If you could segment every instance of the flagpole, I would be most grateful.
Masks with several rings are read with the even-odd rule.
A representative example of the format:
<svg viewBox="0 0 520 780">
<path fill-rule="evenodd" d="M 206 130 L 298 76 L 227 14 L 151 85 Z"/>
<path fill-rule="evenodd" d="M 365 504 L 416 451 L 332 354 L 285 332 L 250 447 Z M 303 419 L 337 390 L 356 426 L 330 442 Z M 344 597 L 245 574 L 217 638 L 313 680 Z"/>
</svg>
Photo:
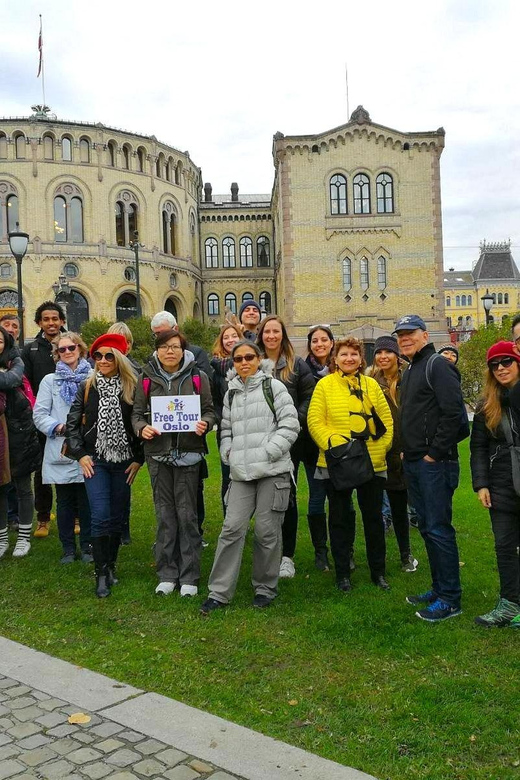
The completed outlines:
<svg viewBox="0 0 520 780">
<path fill-rule="evenodd" d="M 40 29 L 41 53 L 40 51 L 41 57 L 41 68 L 42 84 L 42 88 L 43 106 L 46 107 L 45 90 L 45 71 L 44 67 L 43 44 L 43 38 L 42 19 L 42 15 L 40 13 Z"/>
</svg>

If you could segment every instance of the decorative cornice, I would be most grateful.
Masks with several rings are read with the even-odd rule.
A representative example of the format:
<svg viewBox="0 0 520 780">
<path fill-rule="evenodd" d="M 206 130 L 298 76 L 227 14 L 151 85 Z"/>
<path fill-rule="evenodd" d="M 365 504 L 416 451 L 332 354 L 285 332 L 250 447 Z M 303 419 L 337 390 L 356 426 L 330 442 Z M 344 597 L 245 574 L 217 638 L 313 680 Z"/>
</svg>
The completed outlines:
<svg viewBox="0 0 520 780">
<path fill-rule="evenodd" d="M 374 234 L 394 234 L 398 237 L 401 237 L 402 231 L 402 227 L 400 226 L 373 226 L 334 228 L 326 228 L 326 240 L 330 240 L 335 235 Z"/>
</svg>

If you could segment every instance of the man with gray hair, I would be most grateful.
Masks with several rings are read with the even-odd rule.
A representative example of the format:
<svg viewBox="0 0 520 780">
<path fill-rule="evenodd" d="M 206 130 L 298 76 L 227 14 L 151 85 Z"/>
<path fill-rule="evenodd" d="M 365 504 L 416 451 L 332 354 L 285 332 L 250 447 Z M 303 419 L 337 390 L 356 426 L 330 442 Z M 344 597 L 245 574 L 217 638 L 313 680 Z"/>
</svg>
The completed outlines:
<svg viewBox="0 0 520 780">
<path fill-rule="evenodd" d="M 155 335 L 173 328 L 179 330 L 177 321 L 174 315 L 167 311 L 161 311 L 154 315 L 151 321 L 151 330 Z M 188 344 L 187 349 L 193 353 L 197 367 L 207 375 L 211 385 L 213 381 L 214 371 L 210 364 L 208 355 L 202 348 L 192 344 Z"/>
</svg>

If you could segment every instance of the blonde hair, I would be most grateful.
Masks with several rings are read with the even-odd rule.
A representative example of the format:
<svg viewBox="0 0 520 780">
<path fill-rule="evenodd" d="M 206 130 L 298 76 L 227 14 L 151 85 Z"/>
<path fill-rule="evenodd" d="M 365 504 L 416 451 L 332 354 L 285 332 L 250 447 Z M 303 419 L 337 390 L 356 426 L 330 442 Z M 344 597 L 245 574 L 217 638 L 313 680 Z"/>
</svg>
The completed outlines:
<svg viewBox="0 0 520 780">
<path fill-rule="evenodd" d="M 107 330 L 107 334 L 118 334 L 124 336 L 128 344 L 130 350 L 133 346 L 133 342 L 134 342 L 132 333 L 129 327 L 123 322 L 118 321 L 112 324 Z"/>
<path fill-rule="evenodd" d="M 491 370 L 487 368 L 485 374 L 485 380 L 483 392 L 482 407 L 481 407 L 485 417 L 486 426 L 491 433 L 495 434 L 502 417 L 501 394 L 501 385 L 498 383 Z"/>
<path fill-rule="evenodd" d="M 390 397 L 394 404 L 397 406 L 397 386 L 400 378 L 399 359 L 396 354 L 395 370 L 389 378 L 382 369 L 377 366 L 377 352 L 374 356 L 374 362 L 370 369 L 366 373 L 371 376 L 380 384 L 383 377 L 387 384 Z"/>
<path fill-rule="evenodd" d="M 361 363 L 358 372 L 363 373 L 367 365 L 365 360 L 364 345 L 362 341 L 352 337 L 348 337 L 336 341 L 332 354 L 332 358 L 330 368 L 331 373 L 340 369 L 339 368 L 336 362 L 336 358 L 341 348 L 350 348 L 358 352 L 361 357 Z"/>
<path fill-rule="evenodd" d="M 227 358 L 231 355 L 224 348 L 222 343 L 223 335 L 230 329 L 235 330 L 240 341 L 243 338 L 235 325 L 227 323 L 220 327 L 220 331 L 214 343 L 212 348 L 212 352 L 213 356 L 220 358 Z"/>
<path fill-rule="evenodd" d="M 137 377 L 128 359 L 117 349 L 110 348 L 115 357 L 115 361 L 121 381 L 122 387 L 122 397 L 125 402 L 129 404 L 134 404 L 135 389 L 137 384 Z M 96 362 L 93 374 L 87 380 L 88 388 L 92 387 L 96 388 L 97 384 L 98 367 Z"/>
<path fill-rule="evenodd" d="M 60 332 L 52 341 L 52 356 L 56 363 L 60 360 L 60 356 L 58 349 L 60 341 L 64 339 L 68 339 L 79 346 L 80 358 L 86 358 L 88 352 L 88 348 L 80 334 L 72 331 L 68 331 L 64 332 Z"/>
<path fill-rule="evenodd" d="M 263 333 L 266 325 L 271 321 L 276 321 L 280 324 L 282 331 L 282 338 L 280 346 L 280 357 L 283 356 L 286 361 L 286 365 L 281 371 L 279 377 L 282 382 L 287 382 L 293 372 L 295 361 L 295 356 L 293 347 L 289 339 L 285 324 L 281 318 L 277 315 L 269 315 L 262 320 L 257 336 L 256 342 L 265 355 L 265 347 L 263 341 Z"/>
</svg>

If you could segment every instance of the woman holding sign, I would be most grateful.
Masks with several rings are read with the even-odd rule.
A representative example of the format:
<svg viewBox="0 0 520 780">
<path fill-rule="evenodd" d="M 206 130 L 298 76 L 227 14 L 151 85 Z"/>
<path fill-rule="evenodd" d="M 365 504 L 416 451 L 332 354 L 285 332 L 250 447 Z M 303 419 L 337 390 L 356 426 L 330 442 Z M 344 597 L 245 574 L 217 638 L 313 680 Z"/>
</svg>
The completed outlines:
<svg viewBox="0 0 520 780">
<path fill-rule="evenodd" d="M 215 420 L 208 376 L 197 368 L 193 354 L 187 348 L 186 338 L 177 330 L 173 329 L 156 334 L 155 352 L 143 369 L 143 375 L 138 384 L 132 417 L 135 433 L 144 440 L 145 455 L 151 479 L 157 522 L 155 551 L 156 567 L 159 582 L 155 592 L 159 595 L 169 595 L 179 586 L 181 596 L 195 596 L 198 591 L 202 542 L 197 520 L 197 491 L 201 469 L 205 468 L 204 456 L 207 451 L 204 434 L 213 427 Z"/>
</svg>

